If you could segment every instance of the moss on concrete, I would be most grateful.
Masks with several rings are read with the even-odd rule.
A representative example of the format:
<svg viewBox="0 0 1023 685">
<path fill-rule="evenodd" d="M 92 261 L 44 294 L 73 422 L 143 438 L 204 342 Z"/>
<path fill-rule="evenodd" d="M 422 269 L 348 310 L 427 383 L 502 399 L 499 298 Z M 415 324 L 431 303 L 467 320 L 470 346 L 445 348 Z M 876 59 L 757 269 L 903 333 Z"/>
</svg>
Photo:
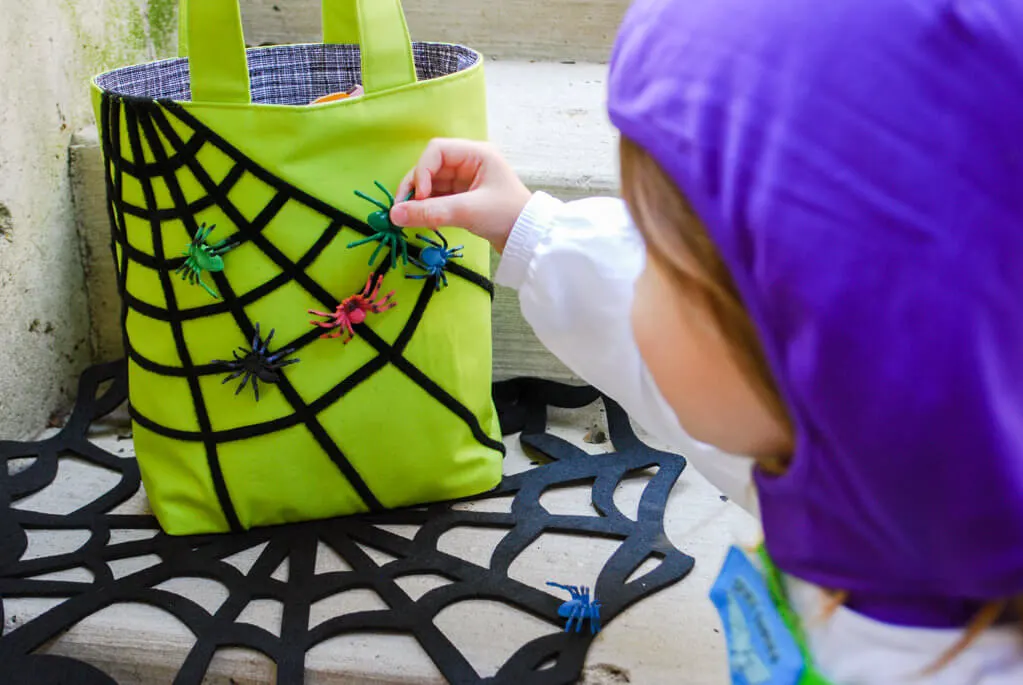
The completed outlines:
<svg viewBox="0 0 1023 685">
<path fill-rule="evenodd" d="M 176 32 L 177 0 L 148 0 L 147 4 L 150 34 L 158 57 L 170 57 L 176 54 Z"/>
<path fill-rule="evenodd" d="M 145 0 L 103 0 L 100 15 L 83 15 L 76 0 L 63 0 L 63 5 L 75 42 L 75 49 L 78 54 L 77 65 L 90 76 L 111 69 L 130 64 L 148 61 L 155 57 L 155 46 L 151 32 L 148 8 L 143 6 Z"/>
<path fill-rule="evenodd" d="M 5 323 L 0 328 L 0 365 L 7 370 L 0 384 L 0 438 L 28 436 L 43 427 L 54 408 L 63 404 L 75 386 L 75 378 L 90 357 L 88 306 L 81 248 L 76 232 L 68 169 L 68 144 L 72 134 L 94 122 L 88 83 L 99 71 L 154 59 L 158 45 L 169 45 L 167 34 L 173 30 L 166 16 L 174 2 L 155 3 L 151 0 L 60 0 L 53 2 L 21 2 L 4 4 L 3 34 L 17 37 L 20 45 L 0 47 L 0 91 L 4 92 L 4 134 L 0 139 L 0 307 Z M 163 20 L 153 28 L 150 10 Z"/>
<path fill-rule="evenodd" d="M 4 204 L 0 202 L 0 237 L 4 238 L 7 242 L 11 242 L 13 238 L 14 225 L 11 213 L 8 207 Z"/>
</svg>

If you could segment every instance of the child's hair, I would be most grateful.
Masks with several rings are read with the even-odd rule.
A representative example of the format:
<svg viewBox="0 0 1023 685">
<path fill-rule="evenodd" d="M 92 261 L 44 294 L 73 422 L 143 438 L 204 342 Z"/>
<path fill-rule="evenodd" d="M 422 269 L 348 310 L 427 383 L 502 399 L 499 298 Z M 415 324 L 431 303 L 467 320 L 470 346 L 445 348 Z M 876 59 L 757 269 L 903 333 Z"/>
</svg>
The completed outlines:
<svg viewBox="0 0 1023 685">
<path fill-rule="evenodd" d="M 791 426 L 789 414 L 769 367 L 756 330 L 727 267 L 699 219 L 674 182 L 648 153 L 623 135 L 619 150 L 622 193 L 634 221 L 646 244 L 649 258 L 656 261 L 688 295 L 699 298 L 707 307 L 728 345 L 735 361 L 769 411 L 786 425 Z M 1023 630 L 1023 595 L 1008 601 L 995 601 L 984 605 L 965 629 L 962 638 L 928 668 L 925 675 L 940 670 L 972 643 L 979 634 L 996 623 L 1009 610 L 1014 609 Z M 771 475 L 783 475 L 790 463 L 791 455 L 757 456 L 757 467 Z M 841 590 L 824 590 L 830 599 L 824 616 L 830 615 L 844 602 L 848 593 Z"/>
<path fill-rule="evenodd" d="M 642 148 L 623 136 L 620 145 L 620 161 L 623 197 L 646 244 L 650 258 L 658 262 L 681 289 L 705 303 L 730 348 L 730 353 L 760 399 L 782 425 L 791 426 L 789 415 L 770 370 L 755 327 L 748 314 L 726 265 L 687 201 L 674 183 Z M 788 468 L 789 455 L 759 456 L 758 465 L 766 472 L 780 475 Z"/>
</svg>

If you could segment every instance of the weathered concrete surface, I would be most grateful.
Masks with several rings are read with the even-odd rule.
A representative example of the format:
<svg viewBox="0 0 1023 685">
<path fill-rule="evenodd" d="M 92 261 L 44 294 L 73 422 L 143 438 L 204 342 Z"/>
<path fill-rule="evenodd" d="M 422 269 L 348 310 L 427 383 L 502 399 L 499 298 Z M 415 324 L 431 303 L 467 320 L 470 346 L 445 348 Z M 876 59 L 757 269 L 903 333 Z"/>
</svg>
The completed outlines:
<svg viewBox="0 0 1023 685">
<path fill-rule="evenodd" d="M 593 64 L 571 65 L 497 61 L 487 66 L 488 98 L 491 136 L 530 187 L 567 199 L 617 192 L 615 136 L 605 114 L 605 67 Z M 109 244 L 108 214 L 102 199 L 105 191 L 98 142 L 94 127 L 79 133 L 72 142 L 71 155 L 78 209 L 78 220 L 86 258 L 92 328 L 97 360 L 113 360 L 124 354 L 118 320 L 119 305 Z M 495 299 L 493 321 L 495 377 L 500 379 L 521 375 L 563 379 L 574 376 L 543 348 L 521 316 L 515 292 L 500 288 Z"/>
<path fill-rule="evenodd" d="M 76 224 L 80 239 L 87 287 L 90 334 L 93 356 L 96 361 L 112 361 L 123 356 L 122 332 L 119 321 L 120 299 L 117 290 L 116 270 L 110 247 L 110 233 L 102 157 L 96 128 L 91 126 L 73 136 L 69 149 L 72 187 L 76 213 Z"/>
<path fill-rule="evenodd" d="M 464 0 L 440 2 L 421 0 L 403 0 L 411 36 L 416 40 L 461 43 L 472 47 L 491 57 L 556 61 L 607 61 L 614 37 L 630 0 Z M 321 40 L 320 0 L 242 0 L 247 42 L 254 45 L 270 43 L 315 42 Z"/>
<path fill-rule="evenodd" d="M 695 469 L 687 468 L 674 488 L 665 511 L 665 532 L 672 543 L 697 561 L 686 579 L 634 605 L 605 626 L 590 650 L 583 685 L 684 683 L 688 685 L 720 685 L 728 680 L 726 649 L 716 611 L 706 596 L 730 544 L 755 540 L 760 532 L 755 520 L 713 488 Z M 46 646 L 45 651 L 85 660 L 104 670 L 122 685 L 170 683 L 196 638 L 187 627 L 163 610 L 122 602 L 88 618 Z M 306 681 L 309 685 L 439 685 L 445 682 L 422 648 L 410 636 L 361 633 L 326 640 L 307 654 Z M 550 625 L 494 602 L 469 600 L 442 610 L 435 622 L 483 677 L 489 676 L 524 643 L 554 630 Z M 544 533 L 517 557 L 508 571 L 512 578 L 546 592 L 549 579 L 578 583 L 594 578 L 616 548 L 616 543 L 593 538 Z M 23 510 L 62 513 L 90 503 L 118 481 L 111 472 L 65 457 L 52 484 L 16 505 Z M 203 682 L 218 685 L 253 685 L 274 682 L 275 668 L 266 658 L 246 650 L 219 649 Z M 482 566 L 489 566 L 493 551 L 505 532 L 458 526 L 441 535 L 437 548 Z M 582 411 L 550 410 L 551 432 L 590 453 L 604 452 L 611 446 L 585 443 L 581 438 L 591 425 L 605 425 L 600 409 L 593 405 Z M 310 626 L 337 615 L 387 606 L 369 590 L 341 593 L 312 606 Z M 539 500 L 552 515 L 594 515 L 589 485 L 546 489 Z M 189 598 L 213 614 L 227 599 L 227 589 L 217 582 L 200 578 L 179 578 L 158 587 Z M 75 550 L 87 541 L 87 531 L 31 532 L 25 558 L 50 557 Z M 16 629 L 62 601 L 61 599 L 5 599 L 5 633 Z M 124 415 L 110 420 L 91 437 L 101 447 L 127 458 L 132 455 L 131 442 L 116 439 L 129 429 Z M 277 601 L 251 601 L 239 619 L 279 633 L 283 609 Z M 634 520 L 646 478 L 623 480 L 613 495 L 621 513 Z M 533 468 L 517 439 L 509 438 L 504 473 L 516 473 Z M 111 570 L 118 579 L 159 562 L 157 557 L 140 556 L 112 562 Z M 342 560 L 322 545 L 317 555 L 317 573 L 346 570 Z M 511 498 L 497 498 L 455 506 L 477 511 L 509 511 Z M 437 586 L 429 576 L 407 577 L 401 586 L 415 598 Z M 241 569 L 251 568 L 263 546 L 231 556 L 228 562 Z M 110 544 L 149 537 L 151 531 L 113 530 Z M 135 497 L 116 509 L 119 514 L 148 512 L 146 498 Z M 79 567 L 52 577 L 61 580 L 90 580 L 89 572 Z M 418 528 L 400 525 L 387 530 L 411 538 Z M 635 577 L 653 569 L 655 561 L 645 563 Z M 273 576 L 284 580 L 284 563 Z M 665 447 L 644 437 L 655 449 Z"/>
<path fill-rule="evenodd" d="M 501 149 L 526 183 L 534 189 L 547 189 L 566 199 L 595 195 L 618 194 L 617 135 L 606 115 L 606 85 L 607 67 L 599 64 L 563 64 L 492 60 L 486 64 L 490 139 Z"/>
<path fill-rule="evenodd" d="M 167 47 L 164 32 L 171 0 L 47 0 L 40 2 L 4 2 L 0 24 L 0 273 L 0 438 L 14 437 L 37 431 L 74 388 L 74 376 L 90 359 L 89 328 L 85 283 L 71 197 L 67 152 L 71 133 L 93 120 L 86 86 L 91 75 L 104 68 L 145 59 Z M 151 29 L 150 15 L 158 20 L 159 32 Z"/>
</svg>

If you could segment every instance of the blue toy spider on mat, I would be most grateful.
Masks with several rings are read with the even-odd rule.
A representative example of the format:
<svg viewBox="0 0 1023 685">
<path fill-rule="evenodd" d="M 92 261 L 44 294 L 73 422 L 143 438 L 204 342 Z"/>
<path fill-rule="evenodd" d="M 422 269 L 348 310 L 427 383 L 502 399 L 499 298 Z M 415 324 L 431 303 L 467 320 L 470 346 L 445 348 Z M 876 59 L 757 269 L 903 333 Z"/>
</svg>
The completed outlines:
<svg viewBox="0 0 1023 685">
<path fill-rule="evenodd" d="M 601 629 L 600 618 L 600 602 L 590 599 L 590 589 L 586 587 L 568 586 L 548 581 L 547 585 L 559 588 L 568 591 L 572 599 L 563 603 L 558 610 L 558 615 L 568 619 L 565 626 L 565 632 L 569 632 L 575 621 L 576 632 L 581 632 L 583 620 L 589 619 L 591 634 L 596 634 Z"/>
</svg>

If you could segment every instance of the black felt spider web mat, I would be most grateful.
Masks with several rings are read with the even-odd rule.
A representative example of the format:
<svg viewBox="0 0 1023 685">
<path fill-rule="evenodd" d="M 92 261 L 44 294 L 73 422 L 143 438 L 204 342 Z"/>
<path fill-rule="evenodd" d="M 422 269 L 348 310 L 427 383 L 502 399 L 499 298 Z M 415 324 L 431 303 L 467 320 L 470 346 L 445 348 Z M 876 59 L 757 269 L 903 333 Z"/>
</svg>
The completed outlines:
<svg viewBox="0 0 1023 685">
<path fill-rule="evenodd" d="M 595 390 L 527 379 L 498 383 L 494 391 L 505 434 L 521 432 L 521 443 L 545 463 L 506 478 L 496 490 L 468 501 L 512 498 L 508 511 L 483 511 L 445 503 L 414 509 L 253 530 L 244 533 L 174 538 L 161 533 L 153 517 L 114 512 L 140 490 L 137 461 L 103 450 L 88 438 L 89 426 L 122 405 L 128 396 L 124 361 L 90 368 L 81 377 L 78 403 L 63 430 L 39 442 L 0 442 L 0 598 L 69 598 L 0 638 L 0 685 L 109 685 L 115 681 L 91 665 L 36 652 L 73 625 L 115 603 L 136 602 L 160 608 L 180 620 L 196 637 L 174 681 L 175 685 L 200 684 L 217 649 L 234 646 L 261 652 L 276 663 L 278 684 L 301 684 L 308 650 L 334 636 L 355 633 L 394 633 L 413 636 L 448 681 L 460 684 L 568 684 L 579 678 L 592 638 L 588 632 L 564 633 L 556 610 L 567 597 L 557 591 L 545 592 L 508 577 L 511 564 L 543 534 L 553 532 L 613 541 L 616 548 L 593 582 L 605 627 L 628 606 L 686 577 L 694 560 L 673 547 L 664 534 L 663 516 L 669 493 L 685 467 L 684 457 L 650 449 L 637 438 L 623 409 L 603 397 L 614 453 L 591 455 L 546 431 L 548 406 L 580 408 L 602 398 Z M 436 624 L 438 612 L 461 601 L 491 599 L 550 624 L 551 632 L 520 646 L 492 677 L 482 677 Z M 84 461 L 116 475 L 110 487 L 67 514 L 45 513 L 18 505 L 55 481 L 62 458 Z M 439 550 L 437 541 L 447 530 L 466 527 L 502 532 L 488 568 Z M 310 628 L 310 607 L 318 601 L 356 588 L 376 592 L 385 608 L 335 616 Z M 594 515 L 552 515 L 539 502 L 548 488 L 589 484 Z M 197 577 L 224 585 L 228 598 L 212 613 L 190 599 L 157 586 L 174 579 Z M 31 535 L 70 530 L 86 531 L 89 539 L 76 551 L 23 559 Z M 658 468 L 643 490 L 635 519 L 622 514 L 612 499 L 617 486 L 652 466 Z M 239 614 L 253 600 L 277 600 L 284 606 L 278 634 L 239 620 Z M 423 574 L 440 577 L 445 583 L 415 598 L 402 588 L 401 580 Z M 350 570 L 316 574 L 317 551 L 324 544 L 343 560 Z M 112 565 L 144 555 L 156 555 L 160 563 L 124 576 L 113 573 Z M 224 561 L 227 557 L 264 546 L 246 573 Z M 39 578 L 74 568 L 84 568 L 94 576 L 90 582 Z M 410 540 L 381 526 L 414 526 L 418 530 Z M 110 538 L 133 532 L 150 532 L 146 538 L 113 543 Z M 565 569 L 549 569 L 554 580 L 581 584 L 590 579 L 564 578 Z M 651 571 L 631 577 L 649 558 L 660 562 Z M 273 573 L 286 561 L 289 569 L 286 581 Z M 383 563 L 366 549 L 385 555 Z"/>
<path fill-rule="evenodd" d="M 124 346 L 131 361 L 150 373 L 186 379 L 199 429 L 183 430 L 167 427 L 132 406 L 133 419 L 150 432 L 179 441 L 201 442 L 220 507 L 232 531 L 242 530 L 222 472 L 218 448 L 223 442 L 251 439 L 303 424 L 372 512 L 385 508 L 316 417 L 388 365 L 394 368 L 458 418 L 481 445 L 503 452 L 503 445 L 489 436 L 473 412 L 403 355 L 435 291 L 433 277 L 426 280 L 398 338 L 391 345 L 365 324 L 354 326 L 354 333 L 372 347 L 376 356 L 313 401 L 306 402 L 284 374 L 277 386 L 293 412 L 286 416 L 227 430 L 214 430 L 199 378 L 226 373 L 221 365 L 193 358 L 186 341 L 185 322 L 227 313 L 248 341 L 253 338 L 255 324 L 245 308 L 287 286 L 296 285 L 311 295 L 325 311 L 335 310 L 339 301 L 308 273 L 309 268 L 345 228 L 368 237 L 375 232 L 364 222 L 288 183 L 252 160 L 175 103 L 103 95 L 100 111 L 113 254 L 118 267 L 122 330 L 126 330 L 130 310 L 168 325 L 180 365 L 168 365 L 149 358 L 125 335 Z M 224 273 L 208 274 L 223 299 L 204 306 L 182 308 L 176 300 L 172 280 L 184 257 L 166 252 L 162 233 L 167 222 L 179 221 L 193 238 L 200 229 L 195 213 L 213 207 L 219 208 L 238 231 L 229 239 L 235 246 L 250 242 L 280 273 L 259 286 L 237 294 Z M 268 226 L 290 205 L 300 206 L 329 222 L 324 232 L 296 259 L 291 259 L 265 234 Z M 136 297 L 126 288 L 131 271 L 139 268 L 157 272 L 165 304 L 162 308 Z M 231 200 L 231 190 L 252 178 L 270 189 L 269 199 L 250 217 Z M 126 229 L 127 215 L 147 221 L 152 255 L 132 244 Z M 449 275 L 473 284 L 493 297 L 493 284 L 485 277 L 453 261 L 445 268 Z M 314 327 L 296 340 L 278 340 L 279 349 L 292 349 L 298 358 L 303 348 L 318 340 L 323 331 Z M 224 157 L 228 167 L 220 179 L 200 162 L 200 152 L 211 150 Z M 146 206 L 134 205 L 125 198 L 125 179 L 138 184 Z M 202 196 L 190 201 L 181 182 L 188 176 L 202 189 Z M 373 277 L 386 273 L 390 258 L 385 254 Z M 422 248 L 410 243 L 409 255 L 419 260 Z M 157 197 L 158 183 L 171 202 Z M 267 333 L 274 323 L 262 321 Z"/>
</svg>

